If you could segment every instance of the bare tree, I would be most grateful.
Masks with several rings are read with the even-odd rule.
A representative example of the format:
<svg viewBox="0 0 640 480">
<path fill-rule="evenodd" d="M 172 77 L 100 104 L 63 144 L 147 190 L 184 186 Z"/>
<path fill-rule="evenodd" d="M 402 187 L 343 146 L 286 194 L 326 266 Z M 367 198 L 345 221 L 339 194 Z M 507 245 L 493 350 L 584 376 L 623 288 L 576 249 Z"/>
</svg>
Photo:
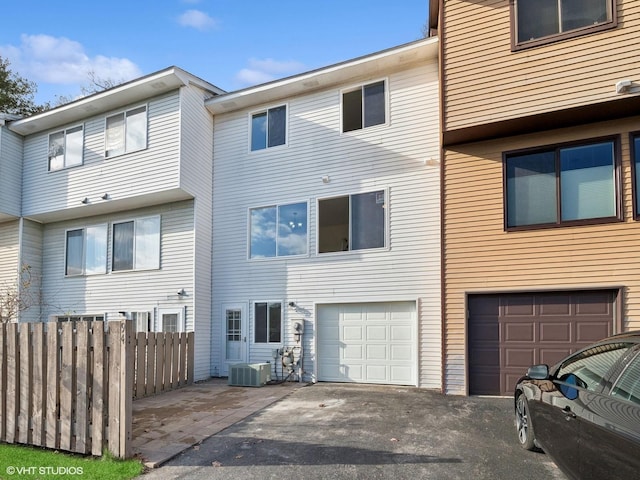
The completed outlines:
<svg viewBox="0 0 640 480">
<path fill-rule="evenodd" d="M 125 82 L 124 79 L 103 78 L 98 76 L 95 71 L 91 70 L 87 72 L 88 82 L 87 84 L 81 86 L 79 94 L 75 96 L 67 95 L 56 95 L 56 102 L 57 106 L 69 103 L 75 100 L 115 87 Z"/>
<path fill-rule="evenodd" d="M 22 264 L 17 280 L 15 282 L 7 284 L 0 291 L 0 323 L 6 323 L 16 321 L 20 313 L 32 307 L 42 305 L 42 294 L 39 283 L 35 278 L 30 265 Z"/>
</svg>

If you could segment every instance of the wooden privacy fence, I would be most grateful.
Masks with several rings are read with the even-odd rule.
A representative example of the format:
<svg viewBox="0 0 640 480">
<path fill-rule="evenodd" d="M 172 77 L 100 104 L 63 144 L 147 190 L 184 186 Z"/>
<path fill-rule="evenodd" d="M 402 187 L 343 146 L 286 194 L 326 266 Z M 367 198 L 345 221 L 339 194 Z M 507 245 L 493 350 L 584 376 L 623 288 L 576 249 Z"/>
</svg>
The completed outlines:
<svg viewBox="0 0 640 480">
<path fill-rule="evenodd" d="M 99 456 L 106 447 L 114 456 L 125 458 L 131 456 L 132 398 L 164 391 L 193 382 L 193 333 L 173 334 L 132 334 L 130 321 L 123 320 L 110 322 L 94 321 L 6 324 L 0 324 L 0 441 L 27 444 Z"/>
</svg>

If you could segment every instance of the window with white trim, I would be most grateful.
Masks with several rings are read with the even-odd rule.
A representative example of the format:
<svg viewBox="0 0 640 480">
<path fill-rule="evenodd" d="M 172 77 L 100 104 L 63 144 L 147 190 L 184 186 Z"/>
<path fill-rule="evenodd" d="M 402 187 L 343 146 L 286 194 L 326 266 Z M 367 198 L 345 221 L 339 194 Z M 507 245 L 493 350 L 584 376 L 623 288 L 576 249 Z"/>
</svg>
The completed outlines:
<svg viewBox="0 0 640 480">
<path fill-rule="evenodd" d="M 107 262 L 107 241 L 108 235 L 107 224 L 67 230 L 66 235 L 65 275 L 69 276 L 82 275 L 105 274 Z"/>
<path fill-rule="evenodd" d="M 373 83 L 360 86 L 354 89 L 346 90 L 342 92 L 342 132 L 348 132 L 386 123 L 386 82 L 383 80 Z"/>
<path fill-rule="evenodd" d="M 134 328 L 134 332 L 148 332 L 152 331 L 152 327 L 153 317 L 151 312 L 147 311 L 135 311 L 131 313 L 131 318 Z"/>
<path fill-rule="evenodd" d="M 149 269 L 160 269 L 160 216 L 152 216 L 121 222 L 113 223 L 112 244 L 112 271 L 142 270 Z"/>
<path fill-rule="evenodd" d="M 110 157 L 145 149 L 147 146 L 147 106 L 141 106 L 107 117 L 106 120 L 105 145 L 105 157 Z"/>
<path fill-rule="evenodd" d="M 386 246 L 386 192 L 382 190 L 318 200 L 318 252 L 322 253 L 381 248 Z"/>
<path fill-rule="evenodd" d="M 307 202 L 298 203 L 250 209 L 250 258 L 266 258 L 307 254 L 308 236 L 307 211 Z"/>
<path fill-rule="evenodd" d="M 57 316 L 53 319 L 60 322 L 69 321 L 73 322 L 80 321 L 104 321 L 105 318 L 103 314 L 96 315 L 87 314 L 83 315 L 67 315 Z"/>
<path fill-rule="evenodd" d="M 53 171 L 83 164 L 83 146 L 84 138 L 82 125 L 49 134 L 48 170 Z"/>
<path fill-rule="evenodd" d="M 287 108 L 285 104 L 281 106 L 275 107 L 263 111 L 252 113 L 251 118 L 251 151 L 255 151 L 286 144 L 286 130 Z"/>
<path fill-rule="evenodd" d="M 254 305 L 254 339 L 255 343 L 280 343 L 282 340 L 282 302 L 256 302 Z"/>
</svg>

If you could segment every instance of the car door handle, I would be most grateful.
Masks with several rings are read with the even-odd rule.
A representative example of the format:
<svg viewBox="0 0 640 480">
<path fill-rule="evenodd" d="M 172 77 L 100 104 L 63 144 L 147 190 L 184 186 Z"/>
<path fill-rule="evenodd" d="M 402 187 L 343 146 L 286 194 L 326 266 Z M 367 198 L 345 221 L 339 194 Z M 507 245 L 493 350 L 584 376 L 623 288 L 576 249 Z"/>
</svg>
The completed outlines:
<svg viewBox="0 0 640 480">
<path fill-rule="evenodd" d="M 568 421 L 576 418 L 576 414 L 573 412 L 569 406 L 565 406 L 562 411 L 565 415 L 566 420 Z"/>
</svg>

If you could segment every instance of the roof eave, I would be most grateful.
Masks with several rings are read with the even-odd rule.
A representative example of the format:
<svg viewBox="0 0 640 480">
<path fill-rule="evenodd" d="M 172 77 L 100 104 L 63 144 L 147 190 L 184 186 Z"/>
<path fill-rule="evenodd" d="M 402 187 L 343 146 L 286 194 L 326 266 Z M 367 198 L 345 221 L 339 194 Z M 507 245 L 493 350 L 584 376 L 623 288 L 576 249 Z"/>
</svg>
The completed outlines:
<svg viewBox="0 0 640 480">
<path fill-rule="evenodd" d="M 305 93 L 316 91 L 361 78 L 383 75 L 391 71 L 410 67 L 415 64 L 437 58 L 438 53 L 437 38 L 433 37 L 420 40 L 351 60 L 271 82 L 218 96 L 207 100 L 205 104 L 211 113 L 216 114 L 231 112 L 245 108 L 275 101 Z"/>
</svg>

